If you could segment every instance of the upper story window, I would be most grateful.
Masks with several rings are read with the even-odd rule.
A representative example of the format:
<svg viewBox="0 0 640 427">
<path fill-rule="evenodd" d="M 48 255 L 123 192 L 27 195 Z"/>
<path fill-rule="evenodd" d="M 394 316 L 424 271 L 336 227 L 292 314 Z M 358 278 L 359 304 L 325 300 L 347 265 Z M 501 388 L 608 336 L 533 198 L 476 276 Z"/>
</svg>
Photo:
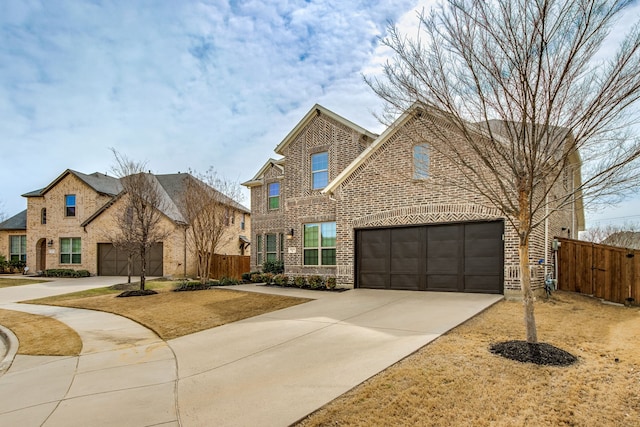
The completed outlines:
<svg viewBox="0 0 640 427">
<path fill-rule="evenodd" d="M 323 265 L 336 265 L 336 222 L 328 222 L 326 223 L 304 224 L 304 266 Z"/>
<path fill-rule="evenodd" d="M 42 208 L 41 211 L 41 224 L 46 224 L 46 208 Z"/>
<path fill-rule="evenodd" d="M 74 195 L 65 195 L 65 216 L 69 217 L 73 217 L 76 216 L 76 196 Z"/>
<path fill-rule="evenodd" d="M 26 261 L 26 235 L 11 235 L 10 238 L 10 261 Z"/>
<path fill-rule="evenodd" d="M 413 179 L 427 179 L 429 176 L 429 147 L 425 144 L 413 145 Z"/>
<path fill-rule="evenodd" d="M 245 230 L 246 213 L 242 213 L 241 226 L 241 230 Z"/>
<path fill-rule="evenodd" d="M 328 152 L 322 152 L 311 155 L 312 190 L 322 189 L 328 185 Z"/>
<path fill-rule="evenodd" d="M 225 208 L 224 220 L 224 224 L 225 226 L 229 226 L 230 224 L 230 210 L 227 206 L 227 208 Z"/>
<path fill-rule="evenodd" d="M 280 193 L 280 183 L 276 182 L 268 184 L 268 190 L 269 194 L 268 199 L 268 209 L 279 209 Z"/>
</svg>

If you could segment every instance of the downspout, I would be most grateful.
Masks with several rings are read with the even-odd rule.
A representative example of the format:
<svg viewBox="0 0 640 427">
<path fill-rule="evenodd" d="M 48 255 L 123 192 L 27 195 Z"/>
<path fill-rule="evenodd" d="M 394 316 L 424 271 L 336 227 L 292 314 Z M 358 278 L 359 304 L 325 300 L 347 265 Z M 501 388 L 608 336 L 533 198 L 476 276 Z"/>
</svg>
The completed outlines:
<svg viewBox="0 0 640 427">
<path fill-rule="evenodd" d="M 549 216 L 548 193 L 545 197 L 545 223 L 544 228 L 545 226 L 544 249 L 544 277 L 546 281 L 548 271 L 548 263 L 549 241 Z"/>
<path fill-rule="evenodd" d="M 184 244 L 183 245 L 183 278 L 185 278 L 186 280 L 187 274 L 187 226 L 185 225 L 183 229 Z"/>
</svg>

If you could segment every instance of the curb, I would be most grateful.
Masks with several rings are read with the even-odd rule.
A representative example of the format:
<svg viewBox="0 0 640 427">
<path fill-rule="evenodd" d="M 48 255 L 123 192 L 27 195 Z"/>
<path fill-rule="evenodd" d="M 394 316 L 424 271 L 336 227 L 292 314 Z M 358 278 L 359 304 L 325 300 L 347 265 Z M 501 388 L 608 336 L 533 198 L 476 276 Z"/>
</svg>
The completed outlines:
<svg viewBox="0 0 640 427">
<path fill-rule="evenodd" d="M 8 370 L 12 364 L 19 347 L 19 341 L 15 334 L 10 330 L 4 326 L 0 325 L 0 339 L 3 340 L 7 348 L 7 352 L 3 359 L 0 362 L 0 375 L 4 374 Z"/>
</svg>

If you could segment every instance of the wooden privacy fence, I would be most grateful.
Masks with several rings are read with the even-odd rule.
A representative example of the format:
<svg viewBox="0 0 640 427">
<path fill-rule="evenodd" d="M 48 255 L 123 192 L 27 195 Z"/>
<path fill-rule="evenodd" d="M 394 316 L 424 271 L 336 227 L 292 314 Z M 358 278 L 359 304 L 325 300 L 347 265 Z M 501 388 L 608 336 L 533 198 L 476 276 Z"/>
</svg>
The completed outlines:
<svg viewBox="0 0 640 427">
<path fill-rule="evenodd" d="M 558 253 L 558 289 L 587 294 L 613 302 L 625 304 L 632 301 L 637 305 L 640 299 L 640 251 L 563 238 L 558 238 L 560 245 Z"/>
<path fill-rule="evenodd" d="M 214 254 L 210 270 L 210 274 L 212 278 L 219 279 L 225 277 L 239 279 L 241 279 L 242 274 L 250 271 L 250 256 L 234 255 L 222 255 Z"/>
</svg>

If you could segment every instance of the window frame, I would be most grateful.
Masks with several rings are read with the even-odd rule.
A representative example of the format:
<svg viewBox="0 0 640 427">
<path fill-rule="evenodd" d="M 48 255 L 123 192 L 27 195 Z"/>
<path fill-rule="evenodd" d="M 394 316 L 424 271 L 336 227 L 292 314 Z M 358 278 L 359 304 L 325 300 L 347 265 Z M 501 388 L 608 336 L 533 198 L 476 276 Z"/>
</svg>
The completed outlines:
<svg viewBox="0 0 640 427">
<path fill-rule="evenodd" d="M 336 256 L 337 242 L 337 226 L 335 221 L 328 222 L 322 222 L 303 224 L 303 266 L 309 266 L 313 267 L 320 266 L 336 266 L 337 264 Z M 313 246 L 307 237 L 307 230 L 315 226 L 318 228 L 317 235 L 317 240 Z M 324 263 L 323 260 L 325 251 L 333 251 L 333 263 Z M 310 254 L 314 251 L 316 251 L 316 263 L 308 263 L 308 258 L 311 258 L 306 254 Z M 329 236 L 324 236 L 323 226 L 333 226 Z M 327 239 L 333 240 L 333 245 L 323 245 L 323 240 Z"/>
<path fill-rule="evenodd" d="M 246 218 L 246 213 L 242 213 L 242 217 L 240 227 L 241 225 L 241 230 L 245 230 L 246 224 L 245 226 Z"/>
<path fill-rule="evenodd" d="M 329 181 L 329 151 L 323 151 L 317 153 L 311 154 L 310 158 L 311 180 L 311 190 L 322 190 L 328 185 Z M 326 168 L 318 169 L 314 168 L 314 158 L 317 158 L 319 156 L 326 156 Z M 326 183 L 320 187 L 320 185 L 316 186 L 316 176 L 326 176 Z"/>
<path fill-rule="evenodd" d="M 43 207 L 41 210 L 41 219 L 40 217 L 41 223 L 42 225 L 46 225 L 47 221 L 47 211 L 46 207 Z"/>
<path fill-rule="evenodd" d="M 256 237 L 256 262 L 257 266 L 261 266 L 263 263 L 263 252 L 262 241 L 263 239 L 261 234 L 257 234 Z"/>
<path fill-rule="evenodd" d="M 77 211 L 77 204 L 76 195 L 74 194 L 67 194 L 64 196 L 65 216 L 66 217 L 76 217 Z M 73 204 L 68 203 L 72 197 L 73 198 Z"/>
<path fill-rule="evenodd" d="M 60 264 L 77 265 L 82 264 L 82 239 L 78 237 L 66 237 L 59 239 L 60 255 Z M 65 244 L 62 242 L 69 240 L 69 251 L 63 251 Z M 75 240 L 79 242 L 79 246 L 78 251 L 74 250 L 74 244 Z M 68 262 L 63 261 L 63 256 L 68 256 Z"/>
<path fill-rule="evenodd" d="M 26 235 L 9 235 L 9 261 L 19 261 L 26 262 Z M 18 248 L 16 253 L 14 250 L 15 245 L 13 241 L 19 238 L 19 242 L 17 244 Z"/>
<path fill-rule="evenodd" d="M 276 261 L 279 259 L 278 254 L 279 253 L 278 248 L 278 235 L 275 233 L 266 233 L 265 236 L 265 260 L 268 262 L 272 261 Z M 272 245 L 269 244 L 272 243 Z"/>
<path fill-rule="evenodd" d="M 276 210 L 280 208 L 280 182 L 271 182 L 267 186 L 268 203 L 267 204 L 268 210 Z M 272 195 L 272 188 L 277 188 L 277 195 Z"/>
<path fill-rule="evenodd" d="M 429 146 L 426 144 L 415 144 L 412 148 L 413 174 L 413 180 L 424 180 L 429 178 L 430 152 Z"/>
</svg>

